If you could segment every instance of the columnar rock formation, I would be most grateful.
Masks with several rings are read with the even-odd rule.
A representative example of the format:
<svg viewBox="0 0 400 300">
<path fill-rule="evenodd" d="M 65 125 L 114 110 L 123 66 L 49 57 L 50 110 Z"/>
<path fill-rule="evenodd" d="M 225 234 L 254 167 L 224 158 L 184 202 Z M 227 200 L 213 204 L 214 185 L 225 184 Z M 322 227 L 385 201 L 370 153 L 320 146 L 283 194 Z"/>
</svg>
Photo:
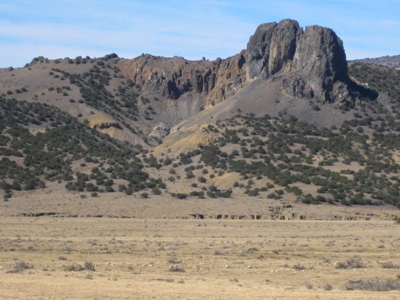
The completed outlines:
<svg viewBox="0 0 400 300">
<path fill-rule="evenodd" d="M 290 95 L 302 98 L 316 98 L 326 102 L 333 102 L 345 98 L 348 94 L 345 84 L 348 80 L 347 63 L 342 41 L 337 36 L 331 29 L 318 26 L 309 26 L 303 31 L 296 20 L 284 20 L 279 23 L 267 23 L 259 26 L 247 45 L 247 78 L 261 78 L 266 79 L 276 74 L 288 74 L 283 82 L 284 91 Z"/>
</svg>

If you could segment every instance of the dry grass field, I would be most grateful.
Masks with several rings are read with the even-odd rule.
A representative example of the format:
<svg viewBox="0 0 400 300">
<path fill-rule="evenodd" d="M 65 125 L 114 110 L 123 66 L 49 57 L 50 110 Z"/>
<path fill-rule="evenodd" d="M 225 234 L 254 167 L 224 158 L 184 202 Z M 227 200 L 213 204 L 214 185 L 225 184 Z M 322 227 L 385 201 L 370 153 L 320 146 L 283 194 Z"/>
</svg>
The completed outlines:
<svg viewBox="0 0 400 300">
<path fill-rule="evenodd" d="M 392 221 L 311 221 L 236 220 L 158 219 L 31 217 L 5 216 L 0 219 L 0 293 L 3 299 L 242 299 L 400 299 L 400 253 L 400 226 Z M 365 291 L 358 288 L 377 290 L 397 288 L 391 291 Z"/>
</svg>

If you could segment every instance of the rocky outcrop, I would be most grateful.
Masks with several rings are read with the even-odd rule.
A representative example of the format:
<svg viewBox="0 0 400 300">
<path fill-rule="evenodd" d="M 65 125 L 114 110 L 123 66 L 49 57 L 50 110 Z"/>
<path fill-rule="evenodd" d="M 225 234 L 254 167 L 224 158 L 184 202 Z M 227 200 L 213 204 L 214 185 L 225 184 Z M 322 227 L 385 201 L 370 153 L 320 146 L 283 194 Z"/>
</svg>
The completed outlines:
<svg viewBox="0 0 400 300">
<path fill-rule="evenodd" d="M 301 29 L 296 21 L 288 20 L 284 20 L 279 23 L 268 23 L 260 25 L 256 30 L 255 34 L 251 36 L 247 48 L 247 74 L 249 78 L 259 77 L 260 78 L 266 79 L 279 72 L 285 70 L 290 70 L 293 59 L 295 54 L 297 41 L 302 32 Z"/>
<path fill-rule="evenodd" d="M 336 102 L 347 101 L 352 99 L 348 86 L 349 82 L 346 57 L 342 42 L 333 30 L 319 26 L 309 26 L 303 30 L 296 21 L 287 19 L 278 23 L 274 22 L 260 25 L 250 38 L 246 49 L 239 54 L 226 59 L 191 61 L 178 57 L 168 58 L 143 55 L 132 60 L 122 60 L 119 65 L 121 69 L 142 91 L 170 99 L 178 99 L 184 95 L 200 98 L 206 105 L 221 101 L 234 94 L 241 88 L 246 80 L 256 78 L 281 80 L 283 93 L 290 96 L 309 99 L 313 98 L 321 102 Z"/>
<path fill-rule="evenodd" d="M 315 96 L 327 102 L 333 102 L 344 97 L 343 90 L 343 84 L 348 81 L 348 73 L 346 57 L 342 42 L 331 29 L 325 28 L 318 26 L 311 26 L 306 28 L 304 33 L 299 40 L 293 62 L 293 70 L 300 70 L 300 74 L 305 78 L 312 89 Z"/>
<path fill-rule="evenodd" d="M 152 93 L 159 94 L 160 96 L 175 100 L 188 93 L 203 97 L 208 102 L 214 101 L 218 102 L 235 93 L 238 88 L 240 88 L 245 79 L 245 59 L 242 53 L 226 59 L 218 59 L 214 61 L 209 61 L 204 59 L 200 61 L 189 61 L 179 57 L 168 58 L 145 55 L 140 56 L 130 61 L 120 61 L 120 68 L 136 85 L 141 86 L 143 90 Z"/>
<path fill-rule="evenodd" d="M 251 37 L 247 46 L 247 78 L 269 78 L 276 74 L 287 74 L 283 79 L 283 91 L 289 95 L 302 98 L 316 98 L 324 102 L 330 102 L 341 101 L 350 95 L 345 85 L 348 81 L 347 63 L 342 41 L 337 36 L 331 29 L 318 26 L 309 26 L 303 31 L 295 20 L 284 20 L 279 23 L 269 23 L 260 25 L 253 36 Z"/>
</svg>

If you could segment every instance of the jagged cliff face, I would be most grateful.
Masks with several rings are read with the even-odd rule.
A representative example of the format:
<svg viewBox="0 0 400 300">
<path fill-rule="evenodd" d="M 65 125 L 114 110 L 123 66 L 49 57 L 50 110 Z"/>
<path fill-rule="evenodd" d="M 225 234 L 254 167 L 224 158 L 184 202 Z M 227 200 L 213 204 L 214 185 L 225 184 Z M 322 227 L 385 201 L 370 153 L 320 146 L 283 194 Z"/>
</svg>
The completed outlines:
<svg viewBox="0 0 400 300">
<path fill-rule="evenodd" d="M 324 102 L 331 102 L 340 101 L 349 96 L 345 84 L 348 80 L 346 55 L 344 51 L 342 42 L 331 29 L 318 26 L 310 26 L 303 30 L 295 20 L 284 20 L 279 23 L 267 23 L 259 26 L 247 45 L 247 77 L 252 78 L 261 78 L 266 79 L 276 74 L 287 73 L 286 77 L 283 81 L 283 91 L 289 95 L 301 98 L 316 98 Z"/>
<path fill-rule="evenodd" d="M 226 59 L 218 59 L 214 61 L 189 61 L 179 57 L 167 58 L 143 55 L 132 60 L 121 61 L 120 67 L 125 74 L 130 79 L 145 92 L 176 100 L 185 95 L 191 99 L 195 98 L 200 100 L 205 107 L 221 101 L 233 95 L 250 79 L 268 79 L 274 77 L 274 81 L 281 80 L 282 92 L 286 95 L 299 98 L 314 99 L 324 103 L 338 102 L 348 100 L 354 100 L 347 86 L 348 80 L 347 63 L 342 41 L 337 36 L 331 29 L 318 26 L 310 26 L 303 30 L 295 20 L 284 20 L 278 23 L 268 23 L 260 25 L 250 39 L 246 49 L 239 54 Z"/>
<path fill-rule="evenodd" d="M 120 67 L 128 77 L 132 79 L 135 84 L 140 86 L 146 91 L 158 94 L 163 97 L 176 100 L 185 94 L 190 94 L 201 97 L 205 100 L 205 104 L 215 101 L 220 101 L 233 94 L 240 88 L 245 80 L 245 59 L 242 53 L 226 59 L 218 59 L 214 61 L 209 61 L 204 59 L 200 61 L 189 61 L 179 57 L 167 58 L 148 55 L 143 55 L 130 61 L 122 61 Z"/>
</svg>

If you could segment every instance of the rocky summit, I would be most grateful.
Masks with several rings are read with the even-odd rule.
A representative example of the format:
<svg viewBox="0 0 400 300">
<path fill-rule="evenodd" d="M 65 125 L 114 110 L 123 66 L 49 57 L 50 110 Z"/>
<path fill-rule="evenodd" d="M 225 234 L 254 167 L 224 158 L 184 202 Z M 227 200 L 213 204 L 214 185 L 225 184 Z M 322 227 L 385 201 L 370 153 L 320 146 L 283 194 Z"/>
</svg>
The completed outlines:
<svg viewBox="0 0 400 300">
<path fill-rule="evenodd" d="M 260 78 L 267 79 L 278 73 L 288 74 L 283 81 L 285 92 L 292 96 L 303 98 L 317 98 L 324 102 L 331 102 L 340 101 L 348 97 L 346 83 L 348 82 L 347 63 L 342 41 L 337 36 L 333 30 L 318 26 L 310 26 L 303 30 L 295 20 L 284 20 L 279 23 L 267 23 L 259 26 L 247 45 L 247 73 L 249 78 Z"/>
<path fill-rule="evenodd" d="M 143 55 L 132 60 L 121 63 L 121 67 L 134 82 L 142 86 L 147 90 L 172 99 L 177 99 L 188 93 L 204 99 L 207 104 L 221 101 L 232 95 L 243 85 L 246 80 L 258 78 L 268 79 L 278 74 L 285 75 L 282 79 L 282 85 L 286 94 L 294 97 L 311 99 L 315 98 L 322 102 L 331 103 L 349 98 L 347 63 L 342 41 L 333 30 L 319 26 L 309 26 L 303 30 L 295 20 L 283 20 L 279 23 L 273 22 L 260 25 L 250 39 L 245 50 L 238 54 L 226 59 L 218 59 L 211 62 L 207 60 L 197 61 L 189 61 L 179 57 L 167 58 Z"/>
</svg>

